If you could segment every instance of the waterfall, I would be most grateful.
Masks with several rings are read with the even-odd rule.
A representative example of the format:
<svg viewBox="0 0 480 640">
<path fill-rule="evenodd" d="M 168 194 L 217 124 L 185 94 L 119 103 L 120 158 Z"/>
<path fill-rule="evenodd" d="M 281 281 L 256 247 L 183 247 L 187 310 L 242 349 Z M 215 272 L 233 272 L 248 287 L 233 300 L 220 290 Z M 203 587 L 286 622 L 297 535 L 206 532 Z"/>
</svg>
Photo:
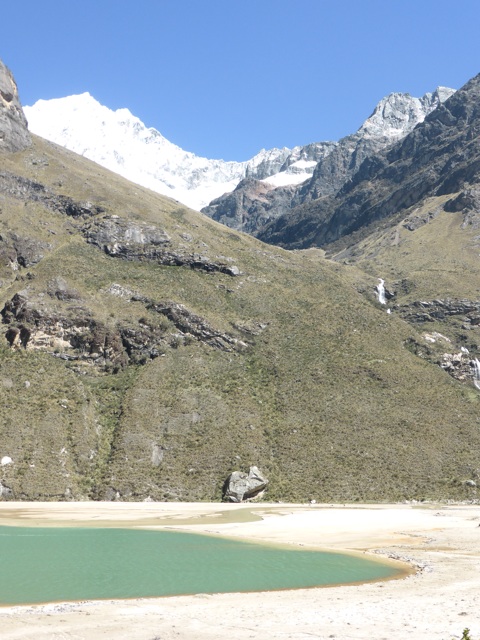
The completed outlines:
<svg viewBox="0 0 480 640">
<path fill-rule="evenodd" d="M 376 287 L 376 289 L 378 296 L 378 300 L 380 304 L 386 304 L 384 281 L 383 279 L 379 278 L 379 283 Z"/>
<path fill-rule="evenodd" d="M 476 358 L 472 361 L 473 371 L 473 379 L 474 385 L 476 388 L 480 390 L 480 361 Z"/>
</svg>

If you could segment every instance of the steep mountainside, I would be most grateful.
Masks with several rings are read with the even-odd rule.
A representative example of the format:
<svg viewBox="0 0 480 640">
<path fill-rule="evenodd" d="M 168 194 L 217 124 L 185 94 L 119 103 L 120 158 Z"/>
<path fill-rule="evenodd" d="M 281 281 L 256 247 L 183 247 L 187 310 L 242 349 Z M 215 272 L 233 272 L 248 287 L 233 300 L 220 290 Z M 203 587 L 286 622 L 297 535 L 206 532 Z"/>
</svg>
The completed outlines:
<svg viewBox="0 0 480 640">
<path fill-rule="evenodd" d="M 290 215 L 282 217 L 258 234 L 263 240 L 293 248 L 325 245 L 355 232 L 366 234 L 370 225 L 406 211 L 408 207 L 420 204 L 424 198 L 434 196 L 453 195 L 478 183 L 480 172 L 480 147 L 478 137 L 480 126 L 480 75 L 474 78 L 436 109 L 403 140 L 388 150 L 366 159 L 350 181 L 334 196 L 315 200 L 294 210 Z M 463 208 L 459 202 L 456 207 Z M 469 197 L 465 194 L 462 201 Z"/>
<path fill-rule="evenodd" d="M 290 212 L 301 205 L 324 196 L 336 194 L 356 173 L 364 160 L 391 146 L 412 131 L 416 125 L 423 121 L 427 115 L 454 93 L 452 89 L 440 87 L 433 93 L 428 93 L 421 98 L 412 97 L 408 94 L 393 93 L 379 102 L 374 111 L 357 132 L 340 140 L 331 151 L 318 161 L 311 177 L 297 187 L 273 188 L 278 185 L 269 179 L 262 181 L 242 181 L 232 193 L 228 193 L 211 202 L 209 206 L 202 209 L 203 213 L 235 229 L 242 230 L 257 236 L 262 233 L 263 226 L 282 216 L 289 217 Z"/>
<path fill-rule="evenodd" d="M 477 231 L 472 225 L 459 230 L 462 211 L 437 216 L 451 245 L 449 268 L 459 262 L 459 250 L 472 272 L 464 282 L 451 270 L 441 278 L 419 279 L 414 272 L 394 284 L 389 238 L 369 236 L 379 259 L 377 271 L 369 247 L 359 247 L 359 265 L 325 259 L 321 250 L 287 252 L 230 229 L 171 200 L 132 183 L 59 146 L 32 135 L 31 147 L 0 154 L 0 354 L 0 499 L 220 500 L 226 475 L 256 465 L 269 480 L 267 495 L 270 500 L 317 501 L 393 500 L 435 498 L 475 499 L 479 480 L 480 436 L 480 399 L 475 361 L 480 355 L 476 306 L 465 302 L 478 282 Z M 431 327 L 442 326 L 441 313 L 468 337 L 468 355 L 442 362 L 440 337 L 426 334 L 414 313 L 432 315 Z M 419 254 L 423 232 L 437 223 L 437 219 L 410 233 L 414 239 L 399 250 Z M 425 308 L 407 305 L 416 291 L 429 296 Z M 448 279 L 456 284 L 457 301 L 442 299 Z M 386 279 L 387 305 L 374 288 L 382 277 Z"/>
<path fill-rule="evenodd" d="M 412 351 L 427 361 L 441 367 L 458 381 L 465 381 L 474 370 L 476 389 L 480 388 L 480 363 L 478 359 L 480 335 L 479 265 L 478 261 L 480 216 L 480 156 L 479 135 L 480 76 L 477 76 L 431 114 L 413 132 L 397 145 L 363 163 L 354 178 L 335 197 L 319 199 L 303 207 L 266 230 L 269 239 L 293 246 L 323 245 L 334 260 L 347 265 L 359 267 L 368 275 L 380 275 L 385 283 L 387 311 L 406 320 L 421 333 L 422 340 L 410 343 Z M 362 290 L 355 276 L 352 284 Z"/>
<path fill-rule="evenodd" d="M 46 101 L 40 99 L 34 106 L 25 108 L 31 131 L 49 140 L 64 146 L 141 185 L 176 199 L 186 205 L 199 210 L 214 198 L 233 189 L 243 177 L 266 178 L 273 175 L 282 174 L 277 179 L 283 184 L 297 184 L 310 176 L 316 163 L 331 150 L 333 143 L 318 143 L 303 147 L 263 150 L 250 160 L 243 162 L 228 162 L 199 157 L 176 146 L 163 137 L 157 130 L 147 127 L 127 109 L 111 110 L 101 105 L 87 93 L 80 95 Z"/>
</svg>

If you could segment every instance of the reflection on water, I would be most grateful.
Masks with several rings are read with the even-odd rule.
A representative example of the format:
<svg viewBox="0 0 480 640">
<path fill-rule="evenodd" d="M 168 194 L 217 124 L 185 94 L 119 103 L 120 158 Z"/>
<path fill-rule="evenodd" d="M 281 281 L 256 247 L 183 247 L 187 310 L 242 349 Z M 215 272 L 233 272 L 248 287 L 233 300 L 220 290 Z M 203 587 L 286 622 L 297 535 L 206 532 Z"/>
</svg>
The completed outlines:
<svg viewBox="0 0 480 640">
<path fill-rule="evenodd" d="M 71 600 L 125 598 L 186 594 L 270 590 L 358 582 L 392 577 L 400 573 L 396 567 L 354 556 L 269 546 L 209 536 L 181 532 L 101 528 L 33 528 L 0 526 L 0 605 Z"/>
</svg>

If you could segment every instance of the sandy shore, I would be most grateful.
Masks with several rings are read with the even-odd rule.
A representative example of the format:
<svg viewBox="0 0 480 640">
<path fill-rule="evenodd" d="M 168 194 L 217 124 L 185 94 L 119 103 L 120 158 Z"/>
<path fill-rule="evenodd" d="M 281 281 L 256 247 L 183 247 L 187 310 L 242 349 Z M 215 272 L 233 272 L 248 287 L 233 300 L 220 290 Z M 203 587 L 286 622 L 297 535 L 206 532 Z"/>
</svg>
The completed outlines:
<svg viewBox="0 0 480 640">
<path fill-rule="evenodd" d="M 469 627 L 473 640 L 480 640 L 480 505 L 360 505 L 356 506 L 326 505 L 238 505 L 167 503 L 4 503 L 0 504 L 0 524 L 114 526 L 168 527 L 259 540 L 330 549 L 376 553 L 410 562 L 419 571 L 403 579 L 361 585 L 263 593 L 204 595 L 122 601 L 87 602 L 0 608 L 0 637 L 4 640 L 66 640 L 96 640 L 100 638 L 139 640 L 311 639 L 418 640 L 448 640 L 461 637 L 463 629 Z"/>
</svg>

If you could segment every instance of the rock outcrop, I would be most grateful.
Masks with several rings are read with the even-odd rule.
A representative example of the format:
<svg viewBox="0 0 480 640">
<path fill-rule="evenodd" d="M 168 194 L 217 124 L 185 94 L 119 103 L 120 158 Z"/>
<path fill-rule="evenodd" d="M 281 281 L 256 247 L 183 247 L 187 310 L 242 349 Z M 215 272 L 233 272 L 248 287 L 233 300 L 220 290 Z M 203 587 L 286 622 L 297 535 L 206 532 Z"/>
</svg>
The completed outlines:
<svg viewBox="0 0 480 640">
<path fill-rule="evenodd" d="M 259 229 L 272 220 L 286 213 L 291 209 L 293 197 L 295 193 L 295 186 L 290 186 L 275 188 L 267 182 L 251 178 L 246 178 L 240 182 L 233 191 L 225 194 L 214 200 L 206 207 L 202 209 L 202 213 L 231 228 L 254 235 Z"/>
<path fill-rule="evenodd" d="M 444 371 L 460 382 L 476 384 L 476 371 L 474 354 L 478 351 L 478 334 L 480 327 L 480 300 L 447 299 L 421 300 L 402 305 L 392 305 L 393 313 L 397 314 L 417 328 L 430 325 L 434 327 L 441 324 L 445 327 L 441 333 L 437 331 L 429 331 L 423 334 L 424 344 L 420 343 L 414 340 L 409 340 L 406 344 L 407 348 L 421 358 L 441 367 Z"/>
<path fill-rule="evenodd" d="M 397 305 L 393 307 L 393 310 L 398 313 L 407 321 L 413 323 L 422 323 L 427 322 L 442 321 L 451 316 L 462 316 L 463 328 L 467 329 L 474 326 L 480 325 L 480 301 L 475 301 L 464 299 L 457 300 L 453 299 L 438 299 L 429 301 L 422 300 L 413 302 L 407 305 Z"/>
<path fill-rule="evenodd" d="M 170 237 L 166 232 L 154 226 L 122 220 L 117 216 L 106 216 L 102 219 L 93 221 L 82 228 L 82 232 L 88 243 L 95 245 L 111 257 L 119 258 L 130 261 L 153 261 L 164 266 L 185 266 L 210 273 L 217 272 L 232 276 L 238 276 L 242 273 L 237 266 L 211 260 L 208 256 L 201 254 L 192 254 L 170 247 Z"/>
<path fill-rule="evenodd" d="M 267 487 L 268 481 L 256 466 L 251 466 L 248 473 L 237 471 L 233 472 L 227 479 L 224 486 L 224 500 L 237 503 L 254 498 Z"/>
<path fill-rule="evenodd" d="M 448 212 L 454 212 L 461 211 L 464 217 L 462 228 L 470 227 L 476 229 L 480 228 L 480 187 L 478 186 L 470 186 L 465 189 L 461 190 L 459 194 L 447 202 L 444 207 L 444 210 Z"/>
<path fill-rule="evenodd" d="M 181 304 L 170 301 L 158 302 L 132 294 L 130 302 L 142 302 L 147 312 L 151 312 L 153 316 L 146 315 L 137 322 L 124 322 L 109 326 L 93 314 L 77 292 L 62 277 L 51 280 L 47 291 L 50 303 L 44 293 L 33 297 L 25 290 L 18 293 L 8 300 L 0 312 L 2 323 L 6 326 L 5 337 L 11 348 L 44 351 L 63 360 L 75 363 L 83 371 L 93 368 L 100 371 L 116 373 L 130 364 L 143 365 L 161 355 L 167 350 L 194 341 L 201 342 L 215 349 L 229 352 L 247 349 L 247 343 L 213 327 L 203 318 L 193 313 Z M 156 316 L 163 316 L 168 322 L 155 320 Z"/>
<path fill-rule="evenodd" d="M 11 152 L 19 151 L 24 149 L 31 145 L 31 140 L 26 119 L 19 101 L 17 85 L 9 69 L 0 61 L 0 151 Z"/>
</svg>

